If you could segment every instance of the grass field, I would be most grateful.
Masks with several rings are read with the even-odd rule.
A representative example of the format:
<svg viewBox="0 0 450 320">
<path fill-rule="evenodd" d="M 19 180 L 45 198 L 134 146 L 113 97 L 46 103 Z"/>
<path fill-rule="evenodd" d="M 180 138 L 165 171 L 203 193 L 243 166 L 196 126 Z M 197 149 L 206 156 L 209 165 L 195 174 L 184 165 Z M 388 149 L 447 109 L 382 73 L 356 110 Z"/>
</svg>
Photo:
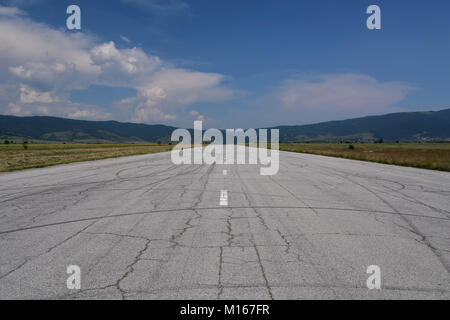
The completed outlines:
<svg viewBox="0 0 450 320">
<path fill-rule="evenodd" d="M 430 169 L 446 171 L 450 171 L 450 143 L 399 143 L 363 144 L 357 143 L 353 144 L 325 143 L 280 143 L 280 150 L 286 151 L 306 153 L 338 157 L 382 163 Z M 350 149 L 351 144 L 354 149 Z"/>
<path fill-rule="evenodd" d="M 304 143 L 280 143 L 280 150 L 294 152 L 307 153 L 383 163 L 446 171 L 450 171 L 450 143 L 392 143 L 372 144 Z M 0 172 L 42 167 L 73 162 L 110 158 L 168 151 L 172 149 L 173 145 L 139 144 L 29 144 L 25 150 L 21 143 L 20 144 L 0 145 Z M 349 149 L 350 145 L 355 149 Z"/>
<path fill-rule="evenodd" d="M 124 156 L 146 154 L 167 151 L 171 150 L 173 146 L 169 145 L 137 144 L 28 144 L 25 150 L 22 144 L 10 144 L 8 145 L 0 145 L 0 172 L 10 171 L 31 168 L 35 168 L 74 162 L 119 157 Z"/>
</svg>

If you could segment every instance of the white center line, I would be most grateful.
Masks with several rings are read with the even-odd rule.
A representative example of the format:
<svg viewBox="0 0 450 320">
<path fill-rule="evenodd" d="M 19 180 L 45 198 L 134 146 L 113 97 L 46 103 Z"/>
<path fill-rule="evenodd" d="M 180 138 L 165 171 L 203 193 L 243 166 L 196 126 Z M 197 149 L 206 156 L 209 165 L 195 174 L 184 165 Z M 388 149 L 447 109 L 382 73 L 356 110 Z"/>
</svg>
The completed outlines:
<svg viewBox="0 0 450 320">
<path fill-rule="evenodd" d="M 227 190 L 221 190 L 220 193 L 220 206 L 228 206 L 228 194 Z"/>
</svg>

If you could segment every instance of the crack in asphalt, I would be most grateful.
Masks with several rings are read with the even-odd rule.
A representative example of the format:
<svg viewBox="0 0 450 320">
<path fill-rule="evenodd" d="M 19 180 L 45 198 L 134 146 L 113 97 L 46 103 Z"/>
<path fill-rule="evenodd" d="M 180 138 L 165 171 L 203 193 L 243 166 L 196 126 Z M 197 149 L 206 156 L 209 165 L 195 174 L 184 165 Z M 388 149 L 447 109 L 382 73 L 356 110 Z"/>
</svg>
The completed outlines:
<svg viewBox="0 0 450 320">
<path fill-rule="evenodd" d="M 0 231 L 0 235 L 23 231 L 34 229 L 41 228 L 86 221 L 106 219 L 110 219 L 120 217 L 160 213 L 165 213 L 194 210 L 213 210 L 236 209 L 309 209 L 313 208 L 317 210 L 330 210 L 337 211 L 360 212 L 374 213 L 392 215 L 397 215 L 401 212 L 394 212 L 366 209 L 368 210 L 349 208 L 338 208 L 326 207 L 294 206 L 229 206 L 227 207 L 219 206 L 217 207 L 198 207 L 194 208 L 190 207 L 180 208 L 169 208 L 160 210 L 148 211 L 144 211 L 128 213 L 91 217 L 45 224 L 38 225 L 14 229 Z M 400 215 L 416 217 L 427 219 L 432 219 L 450 221 L 449 219 L 431 216 L 426 216 L 414 214 L 402 213 Z"/>
<path fill-rule="evenodd" d="M 224 298 L 224 289 L 258 289 L 271 299 L 278 298 L 279 289 L 328 289 L 338 298 L 339 289 L 352 290 L 368 290 L 363 284 L 350 283 L 331 262 L 328 256 L 319 250 L 323 248 L 316 237 L 334 244 L 334 237 L 373 237 L 411 240 L 425 246 L 435 254 L 450 251 L 437 248 L 428 242 L 430 238 L 449 240 L 446 236 L 422 234 L 414 225 L 378 220 L 386 215 L 400 216 L 406 223 L 412 217 L 438 223 L 450 221 L 448 217 L 434 208 L 440 216 L 431 216 L 403 213 L 381 196 L 382 192 L 378 192 L 378 186 L 399 194 L 406 188 L 404 184 L 375 178 L 376 190 L 366 187 L 367 191 L 386 204 L 392 211 L 357 208 L 311 206 L 281 183 L 272 178 L 259 181 L 272 181 L 286 191 L 287 195 L 277 195 L 263 201 L 263 205 L 253 205 L 252 201 L 260 200 L 257 196 L 272 197 L 269 193 L 248 192 L 249 189 L 260 191 L 240 174 L 239 170 L 230 170 L 227 179 L 238 177 L 239 190 L 230 190 L 245 205 L 215 206 L 200 206 L 212 200 L 205 195 L 216 195 L 216 181 L 212 174 L 217 167 L 206 165 L 183 168 L 165 178 L 162 174 L 148 173 L 149 164 L 117 170 L 115 179 L 94 182 L 68 199 L 63 207 L 32 218 L 33 224 L 19 228 L 0 231 L 0 237 L 19 232 L 74 223 L 89 223 L 80 229 L 37 255 L 28 257 L 16 267 L 0 277 L 2 279 L 17 271 L 31 261 L 58 248 L 81 234 L 96 236 L 108 236 L 117 238 L 106 238 L 108 249 L 95 257 L 86 273 L 99 267 L 107 257 L 129 242 L 133 244 L 115 275 L 105 283 L 94 284 L 89 288 L 59 295 L 60 298 L 80 298 L 89 293 L 96 297 L 101 291 L 109 290 L 124 300 L 136 294 L 158 294 L 171 291 L 178 299 L 183 290 L 212 289 L 217 299 Z M 87 217 L 44 224 L 34 224 L 36 219 L 50 216 L 86 201 L 92 192 L 124 181 L 139 182 L 139 188 L 123 188 L 124 194 L 142 190 L 141 194 L 127 204 L 127 208 L 141 201 L 141 197 L 155 190 L 159 192 L 145 203 L 144 211 L 117 213 L 113 209 L 107 215 Z M 378 232 L 361 232 L 357 230 L 336 232 L 332 229 L 322 231 L 308 228 L 304 231 L 297 218 L 305 215 L 307 219 L 325 218 L 327 212 L 334 214 L 370 214 L 385 227 Z M 164 272 L 175 261 L 172 257 L 182 257 L 176 268 L 181 277 L 167 284 L 150 285 L 149 290 L 140 290 L 129 284 L 130 278 L 139 280 L 149 267 L 143 261 L 151 261 L 151 279 L 160 279 Z M 212 270 L 205 269 L 213 279 L 209 284 L 202 283 L 186 272 L 197 252 L 196 249 L 211 249 Z M 88 231 L 97 222 L 122 217 L 139 217 L 131 221 L 133 225 L 121 231 Z M 449 290 L 441 283 L 432 287 L 414 285 L 406 287 L 383 284 L 383 290 L 392 291 L 449 294 Z M 166 234 L 156 230 L 156 234 L 147 232 L 142 222 L 152 214 L 161 214 L 154 223 L 172 223 L 171 217 L 176 218 L 177 229 L 165 229 L 171 233 Z M 316 272 L 312 278 L 303 278 L 309 275 L 307 270 L 298 281 L 282 274 L 275 275 L 273 267 L 282 272 L 293 268 L 301 270 L 305 267 Z M 238 284 L 234 278 L 228 279 L 230 270 L 242 270 L 244 265 L 259 278 L 245 280 Z M 293 198 L 304 204 L 299 206 L 277 205 L 276 201 Z M 167 202 L 183 199 L 187 207 L 164 208 Z M 177 181 L 178 188 L 164 188 L 165 183 L 182 176 L 189 176 L 186 180 Z M 388 222 L 408 232 L 395 229 L 399 234 L 382 234 L 389 226 Z M 140 180 L 158 175 L 158 180 L 145 184 Z M 217 223 L 218 230 L 203 230 L 209 223 Z M 162 255 L 150 252 L 152 247 L 162 250 Z M 352 272 L 359 272 L 354 265 L 345 265 Z M 164 175 L 174 169 L 169 165 L 164 171 Z M 228 250 L 240 253 L 231 256 Z M 211 234 L 216 241 L 208 242 Z M 240 230 L 247 222 L 245 231 Z M 406 199 L 407 195 L 402 200 L 421 203 Z M 197 184 L 199 188 L 188 188 Z M 319 190 L 320 185 L 312 184 Z M 154 220 L 148 219 L 151 226 Z M 286 211 L 279 214 L 276 210 Z M 359 185 L 348 178 L 351 183 Z M 157 240 L 157 246 L 152 245 Z M 284 264 L 290 264 L 287 269 Z"/>
<path fill-rule="evenodd" d="M 443 258 L 439 250 L 430 243 L 425 235 L 423 235 L 416 225 L 403 214 L 396 209 L 391 203 L 369 188 L 353 180 L 348 177 L 340 175 L 335 173 L 337 175 L 359 186 L 373 195 L 380 200 L 401 217 L 403 220 L 410 227 L 406 229 L 415 234 L 421 238 L 421 242 L 427 246 L 432 252 L 449 274 L 450 274 L 450 267 L 447 263 Z"/>
</svg>

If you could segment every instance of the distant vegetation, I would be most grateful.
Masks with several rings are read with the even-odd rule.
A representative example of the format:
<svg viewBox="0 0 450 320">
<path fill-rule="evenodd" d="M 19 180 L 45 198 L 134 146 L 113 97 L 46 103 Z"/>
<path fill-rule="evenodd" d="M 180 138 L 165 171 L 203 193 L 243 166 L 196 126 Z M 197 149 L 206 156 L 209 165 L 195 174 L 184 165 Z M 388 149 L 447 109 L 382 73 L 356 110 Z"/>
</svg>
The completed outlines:
<svg viewBox="0 0 450 320">
<path fill-rule="evenodd" d="M 450 171 L 450 143 L 328 143 L 280 143 L 280 150 L 303 153 L 307 153 L 383 163 L 446 171 Z M 118 157 L 169 151 L 173 148 L 173 145 L 163 144 L 59 144 L 8 143 L 10 144 L 0 144 L 0 172 L 10 171 L 31 168 L 35 168 L 74 162 Z"/>
<path fill-rule="evenodd" d="M 81 161 L 94 160 L 117 157 L 153 153 L 172 150 L 172 146 L 160 144 L 146 144 L 142 145 L 132 144 L 40 144 L 18 143 L 16 144 L 6 144 L 0 145 L 0 172 L 10 171 L 31 168 L 35 168 Z"/>
<path fill-rule="evenodd" d="M 450 171 L 450 143 L 363 143 L 354 143 L 352 144 L 344 143 L 282 143 L 279 150 L 338 157 L 382 163 L 446 171 Z"/>
<path fill-rule="evenodd" d="M 421 142 L 450 141 L 450 109 L 438 111 L 397 113 L 385 115 L 366 117 L 346 120 L 325 122 L 316 124 L 296 126 L 281 126 L 277 127 L 280 131 L 280 141 L 285 142 L 352 142 L 394 142 L 398 141 L 409 142 Z"/>
<path fill-rule="evenodd" d="M 281 142 L 383 142 L 425 142 L 450 141 L 450 108 L 438 111 L 398 113 L 345 120 L 325 122 L 316 124 L 295 126 L 279 126 Z M 169 143 L 171 134 L 177 128 L 163 125 L 153 125 L 130 123 L 124 123 L 113 121 L 88 121 L 67 119 L 52 117 L 24 117 L 0 116 L 0 139 L 21 143 L 25 140 L 35 143 L 58 143 L 62 142 L 71 143 Z"/>
<path fill-rule="evenodd" d="M 309 153 L 353 159 L 439 170 L 450 171 L 450 143 L 398 143 L 402 141 L 428 142 L 445 141 L 450 142 L 450 108 L 439 111 L 399 113 L 299 126 L 280 126 L 280 150 Z M 53 117 L 17 117 L 0 115 L 0 157 L 0 172 L 28 168 L 42 167 L 57 164 L 166 151 L 173 149 L 169 137 L 176 128 L 163 125 L 152 125 L 129 123 L 122 123 L 114 121 L 88 121 L 65 119 Z"/>
<path fill-rule="evenodd" d="M 52 117 L 26 117 L 4 116 L 0 116 L 0 137 L 3 140 L 12 140 L 21 143 L 25 140 L 31 141 L 37 143 L 57 143 L 61 142 L 72 143 L 156 143 L 169 143 L 171 132 L 177 128 L 163 125 L 151 125 L 131 123 L 123 123 L 115 121 L 92 121 L 76 120 Z"/>
</svg>

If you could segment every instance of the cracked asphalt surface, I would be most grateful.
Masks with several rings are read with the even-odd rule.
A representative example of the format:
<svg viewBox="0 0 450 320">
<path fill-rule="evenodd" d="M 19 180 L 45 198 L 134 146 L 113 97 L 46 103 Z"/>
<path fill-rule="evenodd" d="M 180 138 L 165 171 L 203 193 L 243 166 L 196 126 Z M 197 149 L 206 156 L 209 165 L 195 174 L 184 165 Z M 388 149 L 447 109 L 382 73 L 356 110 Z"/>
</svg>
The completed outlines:
<svg viewBox="0 0 450 320">
<path fill-rule="evenodd" d="M 273 176 L 261 176 L 257 165 L 173 165 L 167 153 L 111 159 L 0 174 L 0 299 L 395 299 L 450 299 L 450 173 L 386 165 L 312 155 L 280 152 L 280 172 Z M 68 264 L 81 267 L 81 290 L 69 290 L 66 286 Z M 368 290 L 366 268 L 377 264 L 381 270 L 381 290 Z M 228 206 L 219 206 L 220 190 L 228 190 Z"/>
</svg>

